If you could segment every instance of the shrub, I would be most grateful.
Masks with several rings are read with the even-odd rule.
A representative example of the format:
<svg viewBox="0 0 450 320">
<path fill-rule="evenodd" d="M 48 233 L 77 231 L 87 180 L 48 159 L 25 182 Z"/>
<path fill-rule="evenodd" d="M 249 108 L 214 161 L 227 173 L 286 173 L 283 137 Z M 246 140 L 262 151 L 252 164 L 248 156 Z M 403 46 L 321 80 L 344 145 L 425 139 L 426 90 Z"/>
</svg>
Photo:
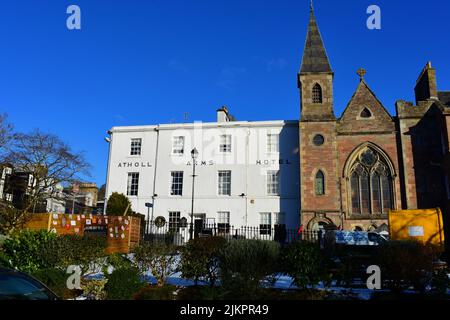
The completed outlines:
<svg viewBox="0 0 450 320">
<path fill-rule="evenodd" d="M 113 192 L 107 201 L 107 206 L 106 211 L 108 215 L 115 216 L 130 215 L 132 214 L 131 203 L 127 196 L 123 194 L 115 192 Z"/>
<path fill-rule="evenodd" d="M 224 246 L 219 255 L 219 262 L 221 279 L 223 288 L 234 298 L 252 299 L 260 287 L 260 282 L 277 271 L 277 263 L 279 256 L 279 244 L 275 242 L 256 240 L 232 240 Z"/>
<path fill-rule="evenodd" d="M 211 287 L 213 287 L 218 277 L 218 258 L 219 252 L 227 242 L 223 237 L 206 237 L 202 238 L 196 238 L 189 241 L 181 250 L 180 270 L 183 278 L 194 279 L 196 285 L 200 279 L 207 281 Z"/>
<path fill-rule="evenodd" d="M 134 295 L 134 300 L 175 300 L 175 294 L 174 294 L 177 288 L 174 286 L 170 285 L 166 285 L 161 287 L 150 285 L 146 285 Z"/>
<path fill-rule="evenodd" d="M 93 279 L 89 280 L 84 280 L 81 285 L 83 292 L 84 296 L 89 300 L 105 300 L 107 296 L 106 292 L 105 287 L 108 281 L 108 279 Z"/>
<path fill-rule="evenodd" d="M 378 248 L 377 253 L 377 263 L 381 269 L 383 279 L 387 279 L 389 288 L 395 292 L 400 292 L 412 286 L 423 293 L 433 271 L 433 261 L 437 256 L 437 252 L 436 248 L 430 245 L 425 245 L 419 242 L 413 241 L 389 241 Z"/>
<path fill-rule="evenodd" d="M 62 299 L 73 299 L 79 294 L 79 290 L 71 290 L 67 288 L 67 281 L 68 275 L 62 270 L 51 268 L 41 269 L 33 272 L 32 275 L 43 283 L 55 293 L 56 295 Z"/>
<path fill-rule="evenodd" d="M 308 285 L 315 285 L 324 278 L 324 261 L 321 255 L 320 250 L 317 244 L 304 241 L 300 241 L 291 244 L 284 249 L 282 255 L 282 264 L 284 273 L 292 277 L 295 285 L 302 289 L 306 289 Z"/>
<path fill-rule="evenodd" d="M 65 270 L 71 265 L 79 265 L 83 276 L 91 272 L 98 272 L 101 264 L 100 258 L 105 257 L 106 239 L 100 237 L 90 236 L 68 235 L 62 235 L 46 243 L 42 248 L 41 255 L 45 261 L 53 267 Z"/>
<path fill-rule="evenodd" d="M 124 269 L 120 269 L 114 270 L 111 274 L 107 275 L 107 282 L 105 286 L 106 296 L 108 300 L 129 300 L 133 299 L 134 294 L 138 292 L 144 285 L 144 282 L 141 280 L 138 268 L 126 268 Z"/>
<path fill-rule="evenodd" d="M 178 292 L 177 297 L 176 295 L 177 300 L 185 300 L 193 301 L 198 300 L 196 301 L 203 300 L 219 300 L 223 298 L 224 291 L 219 287 L 197 286 L 193 286 L 191 287 L 187 287 L 181 288 Z"/>
<path fill-rule="evenodd" d="M 102 271 L 104 275 L 108 274 L 108 268 L 111 267 L 115 270 L 120 269 L 125 269 L 130 268 L 132 267 L 132 263 L 130 259 L 128 259 L 127 255 L 122 254 L 118 253 L 113 253 L 107 257 L 103 266 L 102 267 Z"/>
<path fill-rule="evenodd" d="M 55 234 L 45 231 L 22 231 L 14 234 L 9 238 L 5 240 L 3 244 L 3 263 L 6 266 L 17 269 L 24 272 L 32 273 L 40 269 L 46 268 L 50 266 L 48 262 L 42 254 L 44 246 L 52 241 L 56 238 Z"/>
<path fill-rule="evenodd" d="M 167 278 L 174 274 L 177 269 L 175 263 L 177 258 L 176 255 L 176 249 L 173 245 L 169 245 L 165 243 L 157 242 L 150 244 L 146 244 L 139 246 L 134 249 L 135 257 L 135 264 L 144 276 L 146 272 L 150 271 L 152 275 L 156 278 L 158 287 L 162 287 L 165 283 Z"/>
</svg>

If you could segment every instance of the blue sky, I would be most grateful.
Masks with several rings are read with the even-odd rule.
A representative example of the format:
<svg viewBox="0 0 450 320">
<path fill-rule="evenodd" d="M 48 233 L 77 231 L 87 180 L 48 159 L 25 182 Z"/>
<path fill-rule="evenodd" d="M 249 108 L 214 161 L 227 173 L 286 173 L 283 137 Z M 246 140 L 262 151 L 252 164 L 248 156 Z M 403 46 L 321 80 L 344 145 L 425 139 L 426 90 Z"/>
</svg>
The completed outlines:
<svg viewBox="0 0 450 320">
<path fill-rule="evenodd" d="M 300 65 L 309 14 L 309 0 L 183 0 L 70 0 L 9 0 L 0 4 L 0 112 L 6 112 L 17 130 L 26 131 L 36 128 L 57 134 L 78 150 L 83 150 L 93 167 L 91 180 L 101 184 L 105 181 L 108 146 L 103 139 L 107 130 L 113 126 L 184 122 L 184 112 L 189 112 L 189 121 L 214 121 L 216 108 L 226 104 L 239 120 L 269 120 L 298 119 L 300 114 L 296 75 Z M 367 68 L 366 80 L 389 111 L 394 115 L 396 99 L 413 100 L 413 88 L 418 74 L 429 59 L 437 69 L 439 90 L 450 89 L 450 43 L 449 38 L 450 2 L 446 0 L 409 1 L 403 0 L 357 0 L 347 1 L 315 0 L 316 15 L 335 76 L 335 110 L 339 116 L 358 85 L 357 68 Z M 80 5 L 82 13 L 82 31 L 69 31 L 66 27 L 66 8 L 72 4 Z M 372 4 L 380 5 L 382 12 L 382 30 L 367 30 L 366 25 L 366 8 Z"/>
</svg>

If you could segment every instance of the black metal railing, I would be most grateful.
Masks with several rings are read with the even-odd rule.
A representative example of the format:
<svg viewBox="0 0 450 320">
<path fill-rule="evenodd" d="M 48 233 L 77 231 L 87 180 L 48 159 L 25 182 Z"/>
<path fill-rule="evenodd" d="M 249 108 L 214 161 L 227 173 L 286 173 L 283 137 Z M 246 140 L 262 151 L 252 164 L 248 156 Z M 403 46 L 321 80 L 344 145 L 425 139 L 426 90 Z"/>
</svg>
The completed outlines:
<svg viewBox="0 0 450 320">
<path fill-rule="evenodd" d="M 237 239 L 250 239 L 274 241 L 284 244 L 302 240 L 302 241 L 319 242 L 320 233 L 316 231 L 299 231 L 295 229 L 289 229 L 284 225 L 266 226 L 268 225 L 256 226 L 244 226 L 238 227 L 227 224 L 217 224 L 197 224 L 193 226 L 193 238 L 202 237 L 221 236 L 228 240 Z M 144 236 L 144 241 L 163 241 L 177 245 L 184 245 L 190 238 L 190 224 L 165 223 L 163 224 L 149 220 L 146 224 Z"/>
</svg>

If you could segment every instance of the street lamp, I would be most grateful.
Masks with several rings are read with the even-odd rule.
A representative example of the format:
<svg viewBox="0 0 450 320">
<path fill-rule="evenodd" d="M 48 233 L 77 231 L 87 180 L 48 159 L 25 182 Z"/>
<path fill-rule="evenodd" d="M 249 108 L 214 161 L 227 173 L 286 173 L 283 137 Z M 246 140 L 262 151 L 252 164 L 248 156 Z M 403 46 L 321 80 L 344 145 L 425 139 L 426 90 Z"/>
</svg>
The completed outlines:
<svg viewBox="0 0 450 320">
<path fill-rule="evenodd" d="M 149 231 L 149 226 L 152 221 L 148 218 L 150 218 L 150 208 L 154 207 L 152 203 L 145 203 L 145 205 L 148 209 L 147 216 L 147 225 L 146 232 L 148 235 Z M 152 219 L 153 221 L 153 218 Z"/>
<path fill-rule="evenodd" d="M 190 239 L 193 239 L 193 231 L 194 211 L 194 194 L 195 180 L 195 176 L 196 160 L 198 157 L 198 152 L 196 148 L 193 148 L 191 152 L 191 156 L 193 161 L 193 165 L 192 184 L 192 194 L 191 213 L 190 233 Z"/>
<path fill-rule="evenodd" d="M 106 133 L 110 136 L 104 138 L 105 142 L 107 142 L 109 146 L 108 151 L 108 152 L 107 173 L 105 191 L 104 206 L 103 211 L 103 215 L 105 215 L 107 214 L 106 209 L 107 211 L 107 199 L 109 182 L 110 168 L 111 155 L 112 143 L 112 133 L 109 129 Z"/>
</svg>

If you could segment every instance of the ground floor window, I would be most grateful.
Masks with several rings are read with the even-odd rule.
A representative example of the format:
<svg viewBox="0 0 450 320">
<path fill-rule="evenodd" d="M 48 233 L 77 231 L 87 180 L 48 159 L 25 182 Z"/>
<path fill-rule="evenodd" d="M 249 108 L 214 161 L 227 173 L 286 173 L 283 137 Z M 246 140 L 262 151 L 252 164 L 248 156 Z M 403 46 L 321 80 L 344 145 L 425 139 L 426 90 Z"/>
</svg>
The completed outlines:
<svg viewBox="0 0 450 320">
<path fill-rule="evenodd" d="M 174 212 L 169 212 L 169 231 L 172 232 L 177 232 L 179 231 L 180 223 L 180 219 L 181 215 L 180 212 L 178 212 L 172 211 Z"/>
<path fill-rule="evenodd" d="M 272 226 L 271 218 L 271 214 L 270 212 L 266 212 L 264 213 L 260 213 L 260 235 L 270 235 L 271 233 L 271 224 Z"/>
<path fill-rule="evenodd" d="M 226 233 L 228 234 L 230 230 L 230 212 L 223 211 L 219 211 L 221 212 L 218 212 L 217 225 L 219 233 Z"/>
</svg>

